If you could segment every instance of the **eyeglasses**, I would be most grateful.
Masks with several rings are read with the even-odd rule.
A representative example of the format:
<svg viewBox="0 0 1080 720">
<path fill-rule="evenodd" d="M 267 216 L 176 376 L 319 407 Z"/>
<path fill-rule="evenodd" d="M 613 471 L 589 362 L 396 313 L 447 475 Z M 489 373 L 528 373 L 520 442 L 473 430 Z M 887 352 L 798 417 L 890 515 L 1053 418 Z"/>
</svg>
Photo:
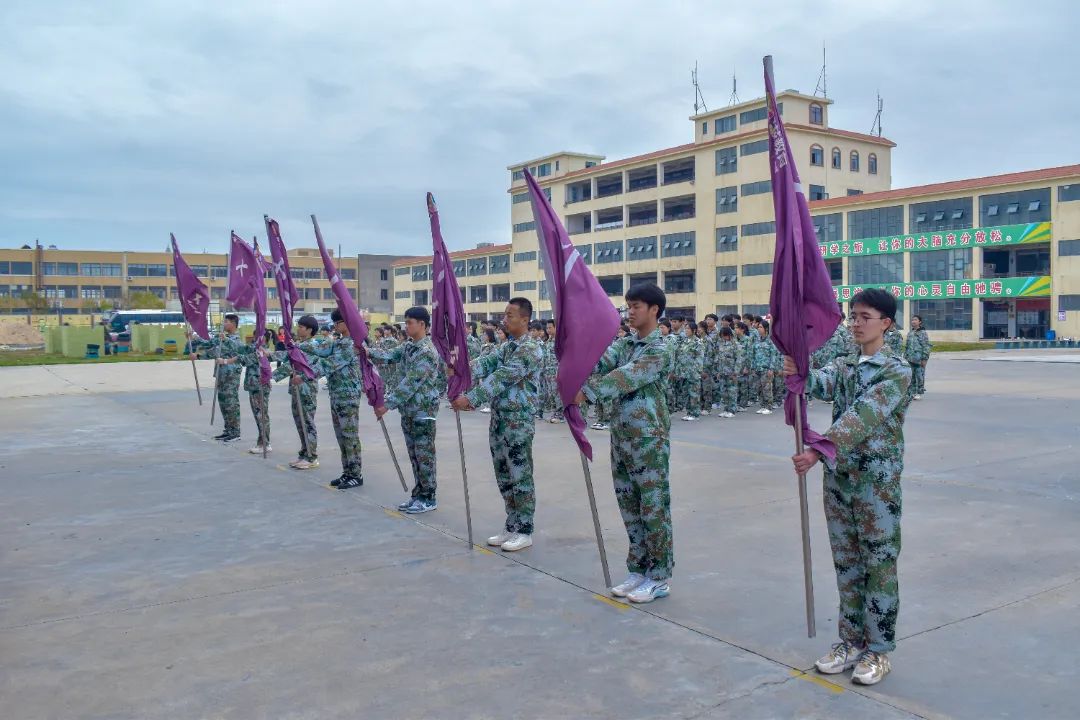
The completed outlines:
<svg viewBox="0 0 1080 720">
<path fill-rule="evenodd" d="M 860 325 L 872 320 L 880 320 L 885 319 L 884 316 L 865 316 L 851 315 L 846 318 L 848 324 L 853 325 Z"/>
</svg>

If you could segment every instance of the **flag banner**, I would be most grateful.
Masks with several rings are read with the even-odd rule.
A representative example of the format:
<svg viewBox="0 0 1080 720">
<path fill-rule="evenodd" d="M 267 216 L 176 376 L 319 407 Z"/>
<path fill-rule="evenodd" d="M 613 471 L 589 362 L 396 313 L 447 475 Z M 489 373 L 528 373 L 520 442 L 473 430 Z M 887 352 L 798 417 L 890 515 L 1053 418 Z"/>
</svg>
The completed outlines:
<svg viewBox="0 0 1080 720">
<path fill-rule="evenodd" d="M 260 271 L 252 248 L 234 232 L 231 235 L 226 293 L 226 300 L 238 309 L 245 309 L 253 307 L 257 289 L 256 276 Z"/>
<path fill-rule="evenodd" d="M 555 353 L 559 364 L 556 383 L 569 428 L 582 453 L 591 461 L 592 448 L 585 434 L 585 421 L 574 401 L 598 362 L 616 336 L 620 322 L 619 314 L 571 241 L 565 228 L 534 178 L 526 168 L 524 175 L 529 190 L 548 289 L 556 325 Z"/>
<path fill-rule="evenodd" d="M 353 299 L 347 289 L 326 249 L 316 217 L 311 215 L 314 230 L 326 273 L 337 301 L 337 306 L 349 331 L 356 349 L 362 376 L 364 392 L 372 408 L 384 406 L 384 385 L 382 379 L 368 357 L 363 343 L 368 336 L 368 328 Z"/>
<path fill-rule="evenodd" d="M 270 247 L 272 263 L 271 267 L 274 277 L 281 307 L 287 353 L 294 372 L 299 373 L 309 379 L 313 379 L 315 374 L 303 353 L 296 345 L 292 335 L 293 317 L 293 310 L 299 299 L 291 274 L 291 269 L 288 262 L 287 251 L 282 239 L 277 221 L 264 216 L 268 241 Z"/>
<path fill-rule="evenodd" d="M 781 352 L 794 360 L 797 373 L 786 377 L 785 417 L 788 425 L 796 425 L 796 398 L 803 394 L 810 365 L 809 355 L 827 342 L 843 318 L 835 298 L 829 273 L 819 249 L 811 216 L 789 146 L 783 122 L 778 111 L 772 79 L 766 64 L 765 78 L 771 182 L 774 206 L 776 235 L 770 303 L 772 339 Z M 835 459 L 835 448 L 831 442 L 808 427 L 806 405 L 799 403 L 804 443 L 831 459 Z"/>
<path fill-rule="evenodd" d="M 432 340 L 443 362 L 454 370 L 454 375 L 448 379 L 448 397 L 452 400 L 468 390 L 472 383 L 468 352 L 466 323 L 460 291 L 449 255 L 442 236 L 438 211 L 432 193 L 426 195 L 433 246 L 432 334 Z"/>
<path fill-rule="evenodd" d="M 266 318 L 266 308 L 267 304 L 265 282 L 265 276 L 269 265 L 265 260 L 260 251 L 258 245 L 257 238 L 253 238 L 253 250 L 258 270 L 255 283 L 256 287 L 254 301 L 254 308 L 256 316 L 256 348 L 265 344 Z M 272 381 L 272 374 L 269 359 L 264 355 L 260 354 L 259 358 L 260 366 L 260 383 L 268 386 Z M 267 349 L 272 351 L 272 347 Z"/>
<path fill-rule="evenodd" d="M 175 236 L 170 233 L 178 294 L 185 320 L 196 334 L 203 339 L 209 339 L 210 333 L 208 327 L 208 313 L 210 301 L 210 294 L 206 285 L 201 282 L 184 259 L 178 248 Z"/>
</svg>

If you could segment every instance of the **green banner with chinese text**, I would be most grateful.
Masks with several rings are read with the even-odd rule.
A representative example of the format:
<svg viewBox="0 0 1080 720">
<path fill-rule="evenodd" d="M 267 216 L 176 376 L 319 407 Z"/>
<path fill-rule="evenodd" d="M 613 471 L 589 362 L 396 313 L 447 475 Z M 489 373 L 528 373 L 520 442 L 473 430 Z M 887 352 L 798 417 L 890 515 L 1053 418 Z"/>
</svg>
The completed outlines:
<svg viewBox="0 0 1080 720">
<path fill-rule="evenodd" d="M 991 298 L 995 299 L 1051 297 L 1051 279 L 1048 275 L 1035 277 L 975 279 L 905 283 L 871 284 L 852 286 L 837 286 L 833 288 L 838 302 L 846 302 L 861 290 L 871 288 L 886 288 L 899 299 L 914 299 L 919 300 L 979 298 Z"/>
<path fill-rule="evenodd" d="M 873 238 L 851 241 L 818 243 L 823 258 L 827 259 L 907 252 L 916 252 L 960 248 L 993 246 L 1043 242 L 1050 242 L 1052 235 L 1050 222 L 945 231 Z"/>
</svg>

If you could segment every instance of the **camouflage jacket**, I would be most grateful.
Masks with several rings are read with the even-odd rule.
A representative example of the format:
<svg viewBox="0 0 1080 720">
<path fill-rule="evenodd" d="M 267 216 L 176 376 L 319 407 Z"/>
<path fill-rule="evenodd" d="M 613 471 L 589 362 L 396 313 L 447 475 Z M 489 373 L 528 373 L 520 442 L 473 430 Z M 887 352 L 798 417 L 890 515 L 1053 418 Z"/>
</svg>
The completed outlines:
<svg viewBox="0 0 1080 720">
<path fill-rule="evenodd" d="M 328 390 L 332 400 L 341 401 L 354 401 L 358 402 L 363 392 L 363 384 L 352 337 L 343 337 L 313 345 L 312 354 L 319 359 L 322 373 L 328 380 Z"/>
<path fill-rule="evenodd" d="M 737 341 L 733 339 L 731 340 L 721 340 L 717 349 L 716 364 L 716 371 L 719 376 L 727 377 L 736 374 L 739 366 L 739 353 L 740 349 Z"/>
<path fill-rule="evenodd" d="M 855 342 L 852 334 L 846 323 L 841 323 L 837 328 L 833 336 L 834 346 L 833 351 L 834 357 L 845 357 L 859 354 L 859 349 Z"/>
<path fill-rule="evenodd" d="M 539 389 L 543 351 L 540 344 L 526 334 L 519 339 L 511 339 L 505 343 L 496 346 L 493 352 L 479 358 L 471 364 L 472 373 L 477 382 L 476 386 L 464 395 L 473 407 L 489 405 L 494 414 L 522 419 L 533 418 L 539 406 Z"/>
<path fill-rule="evenodd" d="M 542 374 L 544 378 L 550 381 L 557 377 L 558 369 L 558 361 L 555 353 L 554 340 L 548 341 L 537 341 L 541 347 L 542 351 Z"/>
<path fill-rule="evenodd" d="M 670 420 L 665 391 L 669 357 L 658 329 L 643 338 L 638 338 L 634 333 L 613 343 L 599 360 L 586 387 L 586 394 L 591 401 L 597 401 L 612 408 L 611 431 L 614 437 L 669 437 Z"/>
<path fill-rule="evenodd" d="M 480 351 L 478 357 L 485 357 L 497 351 L 498 347 L 499 347 L 498 343 L 493 343 L 485 342 L 481 344 Z M 469 361 L 472 362 L 472 359 Z"/>
<path fill-rule="evenodd" d="M 702 339 L 703 345 L 703 362 L 706 369 L 715 368 L 715 360 L 719 342 L 719 334 L 717 330 L 707 331 L 706 336 Z"/>
<path fill-rule="evenodd" d="M 884 337 L 886 343 L 895 354 L 902 356 L 904 340 L 903 336 L 897 328 L 893 324 L 886 332 Z"/>
<path fill-rule="evenodd" d="M 920 364 L 929 358 L 932 345 L 926 330 L 922 328 L 909 331 L 904 343 L 903 356 L 909 363 L 916 364 Z"/>
<path fill-rule="evenodd" d="M 385 402 L 387 408 L 399 410 L 403 416 L 418 418 L 434 418 L 438 414 L 440 397 L 447 387 L 444 365 L 430 337 L 425 337 L 418 342 L 411 339 L 391 350 L 369 349 L 368 356 L 380 365 L 396 365 L 400 379 L 394 388 L 386 393 Z"/>
<path fill-rule="evenodd" d="M 677 371 L 678 379 L 692 381 L 700 379 L 704 368 L 704 350 L 702 340 L 694 335 L 684 335 L 679 338 L 679 351 L 677 359 Z"/>
<path fill-rule="evenodd" d="M 907 392 L 911 379 L 911 367 L 884 345 L 874 356 L 860 360 L 858 356 L 839 357 L 827 367 L 809 372 L 806 389 L 812 396 L 833 402 L 833 425 L 823 434 L 837 447 L 837 462 L 830 469 L 847 469 L 855 471 L 866 468 L 868 462 L 902 463 L 904 449 L 903 422 L 909 401 Z"/>
<path fill-rule="evenodd" d="M 482 345 L 480 339 L 476 336 L 468 333 L 467 338 L 467 348 L 469 360 L 471 362 L 481 355 Z"/>
<path fill-rule="evenodd" d="M 208 340 L 199 339 L 193 336 L 191 342 L 190 349 L 205 358 L 233 358 L 247 351 L 248 346 L 244 344 L 237 333 L 222 335 L 217 335 Z M 239 382 L 242 365 L 238 364 L 216 366 L 218 377 L 223 381 L 231 380 Z"/>
<path fill-rule="evenodd" d="M 744 374 L 750 370 L 754 356 L 754 341 L 750 335 L 744 335 L 740 337 L 737 335 L 735 341 L 738 348 L 736 362 L 736 369 L 738 374 Z"/>
<path fill-rule="evenodd" d="M 299 392 L 305 397 L 318 391 L 318 378 L 322 375 L 321 370 L 322 364 L 319 358 L 313 352 L 318 343 L 311 339 L 297 343 L 297 347 L 303 352 L 309 365 L 315 373 L 315 378 L 307 379 L 299 386 Z M 280 363 L 272 374 L 272 380 L 276 382 L 286 378 L 291 378 L 294 373 L 286 351 L 277 351 L 271 354 L 271 359 Z"/>
<path fill-rule="evenodd" d="M 753 359 L 751 369 L 756 372 L 764 372 L 776 369 L 778 361 L 782 364 L 782 357 L 775 345 L 770 337 L 759 338 L 759 339 L 753 346 Z"/>
<path fill-rule="evenodd" d="M 244 351 L 237 354 L 235 364 L 244 369 L 243 389 L 249 392 L 255 392 L 260 389 L 261 381 L 260 357 L 253 345 L 244 345 Z"/>
<path fill-rule="evenodd" d="M 661 335 L 661 340 L 668 356 L 667 367 L 667 374 L 665 380 L 669 387 L 673 384 L 676 378 L 678 367 L 679 357 L 682 347 L 682 342 L 680 336 L 669 332 L 666 336 Z"/>
</svg>

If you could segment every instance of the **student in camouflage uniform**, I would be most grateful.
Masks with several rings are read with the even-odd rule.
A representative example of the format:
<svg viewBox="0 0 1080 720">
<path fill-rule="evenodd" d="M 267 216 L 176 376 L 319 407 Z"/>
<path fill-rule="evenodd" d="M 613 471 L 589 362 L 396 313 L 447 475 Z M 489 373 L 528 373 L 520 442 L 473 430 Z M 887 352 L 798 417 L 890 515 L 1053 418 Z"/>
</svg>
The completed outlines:
<svg viewBox="0 0 1080 720">
<path fill-rule="evenodd" d="M 718 417 L 731 419 L 738 410 L 738 384 L 739 348 L 734 333 L 730 327 L 723 327 L 720 331 L 720 341 L 717 353 L 717 370 L 720 381 L 721 397 L 721 407 L 718 411 Z"/>
<path fill-rule="evenodd" d="M 543 341 L 545 360 L 543 374 L 544 396 L 544 410 L 552 413 L 549 422 L 555 424 L 565 422 L 564 417 L 562 403 L 558 393 L 557 383 L 558 361 L 555 351 L 556 325 L 553 320 L 548 320 L 543 327 L 545 337 Z"/>
<path fill-rule="evenodd" d="M 738 382 L 737 403 L 737 408 L 735 412 L 740 412 L 751 405 L 754 396 L 750 374 L 754 356 L 753 351 L 753 341 L 749 335 L 749 326 L 744 322 L 740 321 L 735 324 L 735 340 L 738 349 L 736 362 Z"/>
<path fill-rule="evenodd" d="M 391 351 L 403 344 L 395 336 L 393 328 L 387 326 L 381 330 L 381 336 L 376 345 L 377 349 L 387 352 Z M 385 389 L 392 390 L 396 386 L 400 379 L 399 374 L 399 366 L 395 365 L 390 365 L 383 371 L 380 367 L 380 375 L 383 377 Z"/>
<path fill-rule="evenodd" d="M 327 377 L 332 419 L 341 457 L 342 475 L 330 483 L 331 487 L 345 490 L 363 485 L 361 452 L 362 448 L 358 433 L 358 415 L 363 388 L 362 379 L 353 342 L 340 310 L 335 309 L 331 314 L 334 330 L 341 336 L 313 347 L 313 354 L 321 359 L 322 373 Z"/>
<path fill-rule="evenodd" d="M 900 356 L 903 356 L 904 337 L 900 331 L 894 326 L 890 326 L 888 330 L 885 334 L 885 342 L 893 353 Z"/>
<path fill-rule="evenodd" d="M 255 337 L 252 343 L 244 347 L 245 352 L 238 353 L 236 356 L 225 361 L 226 365 L 235 365 L 244 368 L 243 386 L 249 397 L 249 402 L 258 430 L 258 439 L 256 444 L 248 451 L 252 454 L 261 454 L 265 444 L 265 450 L 268 454 L 272 450 L 270 443 L 269 399 L 271 383 L 263 384 L 261 380 L 261 358 L 265 351 L 254 347 Z"/>
<path fill-rule="evenodd" d="M 392 409 L 399 409 L 401 426 L 406 442 L 415 482 L 410 499 L 400 504 L 397 509 L 409 514 L 420 514 L 436 509 L 436 454 L 435 447 L 436 425 L 440 397 L 446 390 L 444 365 L 428 334 L 430 327 L 430 314 L 423 306 L 410 307 L 405 313 L 407 342 L 391 351 L 369 350 L 367 354 L 381 366 L 401 366 L 398 374 L 401 379 L 395 388 L 386 395 L 384 405 L 374 411 L 378 419 Z"/>
<path fill-rule="evenodd" d="M 703 388 L 703 408 L 707 410 L 714 409 L 718 398 L 716 367 L 716 355 L 719 337 L 717 328 L 718 318 L 715 314 L 709 313 L 705 318 L 707 331 L 703 343 L 703 376 L 702 380 Z"/>
<path fill-rule="evenodd" d="M 646 603 L 669 595 L 673 563 L 673 551 L 669 485 L 670 419 L 665 390 L 670 360 L 658 327 L 658 319 L 666 307 L 666 295 L 655 284 L 647 283 L 632 287 L 625 296 L 634 333 L 611 346 L 600 359 L 587 386 L 577 397 L 579 403 L 589 396 L 614 406 L 611 439 L 611 464 L 615 493 L 628 537 L 627 579 L 611 589 L 613 595 L 638 603 Z"/>
<path fill-rule="evenodd" d="M 467 350 L 470 363 L 480 356 L 482 345 L 481 341 L 477 334 L 477 324 L 471 320 L 467 324 Z"/>
<path fill-rule="evenodd" d="M 769 325 L 768 321 L 763 320 L 757 323 L 758 340 L 753 346 L 754 351 L 752 368 L 754 377 L 759 382 L 761 406 L 757 413 L 765 415 L 772 414 L 772 409 L 776 404 L 774 374 L 777 363 L 779 352 L 769 336 Z"/>
<path fill-rule="evenodd" d="M 904 344 L 903 355 L 912 368 L 912 381 L 910 386 L 909 393 L 914 400 L 920 400 L 925 391 L 925 370 L 931 351 L 932 345 L 928 333 L 922 326 L 922 318 L 918 315 L 913 315 L 911 319 L 911 326 Z"/>
<path fill-rule="evenodd" d="M 192 361 L 200 356 L 204 358 L 212 358 L 216 359 L 215 390 L 224 424 L 224 431 L 214 438 L 227 443 L 240 439 L 240 410 L 238 397 L 241 366 L 234 364 L 226 364 L 225 361 L 245 351 L 245 347 L 237 332 L 239 320 L 238 315 L 230 313 L 225 315 L 221 335 L 203 341 L 187 332 Z"/>
<path fill-rule="evenodd" d="M 687 411 L 682 420 L 689 422 L 697 421 L 702 413 L 701 398 L 702 375 L 704 371 L 703 360 L 703 345 L 695 330 L 697 325 L 690 320 L 682 326 L 680 336 L 680 351 L 677 370 L 678 375 L 677 408 Z"/>
<path fill-rule="evenodd" d="M 290 407 L 301 445 L 297 459 L 290 463 L 291 468 L 303 470 L 319 467 L 317 456 L 317 430 L 315 424 L 315 414 L 317 407 L 319 368 L 321 364 L 313 352 L 318 325 L 317 319 L 310 315 L 304 315 L 297 321 L 296 332 L 297 345 L 304 354 L 310 367 L 315 371 L 315 377 L 308 379 L 304 375 L 294 373 L 286 352 L 275 352 L 275 359 L 281 362 L 272 375 L 274 382 L 290 377 Z"/>
<path fill-rule="evenodd" d="M 822 673 L 840 673 L 854 666 L 853 681 L 864 684 L 876 684 L 891 670 L 887 654 L 895 649 L 898 606 L 897 560 L 901 547 L 901 482 L 904 448 L 903 423 L 909 400 L 910 366 L 884 344 L 884 332 L 895 319 L 896 301 L 890 292 L 876 287 L 857 293 L 851 304 L 852 325 L 862 354 L 839 357 L 830 366 L 809 373 L 806 389 L 815 397 L 833 401 L 833 424 L 824 435 L 836 445 L 836 462 L 825 461 L 824 504 L 840 599 L 838 628 L 841 641 L 815 664 Z M 805 473 L 822 457 L 812 448 L 792 457 L 797 473 Z M 795 367 L 791 358 L 785 358 L 784 373 L 794 375 Z"/>
<path fill-rule="evenodd" d="M 705 320 L 698 322 L 695 331 L 695 336 L 699 342 L 701 355 L 701 360 L 700 371 L 697 383 L 693 384 L 693 388 L 698 394 L 698 401 L 701 415 L 710 415 L 711 401 L 706 392 L 706 382 L 707 370 L 706 366 L 708 333 L 708 326 Z"/>
<path fill-rule="evenodd" d="M 535 429 L 534 415 L 537 407 L 543 349 L 527 334 L 533 306 L 527 298 L 517 297 L 510 300 L 505 311 L 505 327 L 510 337 L 496 352 L 475 361 L 472 366 L 473 376 L 479 378 L 478 386 L 452 401 L 452 406 L 459 411 L 490 404 L 489 445 L 498 486 L 503 498 L 507 515 L 504 532 L 488 538 L 488 545 L 501 546 L 504 551 L 517 551 L 531 546 L 534 527 L 535 499 L 532 448 Z"/>
<path fill-rule="evenodd" d="M 676 408 L 675 391 L 676 380 L 675 376 L 678 360 L 679 340 L 678 336 L 672 333 L 672 324 L 670 319 L 662 318 L 659 322 L 658 327 L 664 349 L 668 356 L 668 373 L 664 380 L 664 389 L 669 415 Z"/>
</svg>

